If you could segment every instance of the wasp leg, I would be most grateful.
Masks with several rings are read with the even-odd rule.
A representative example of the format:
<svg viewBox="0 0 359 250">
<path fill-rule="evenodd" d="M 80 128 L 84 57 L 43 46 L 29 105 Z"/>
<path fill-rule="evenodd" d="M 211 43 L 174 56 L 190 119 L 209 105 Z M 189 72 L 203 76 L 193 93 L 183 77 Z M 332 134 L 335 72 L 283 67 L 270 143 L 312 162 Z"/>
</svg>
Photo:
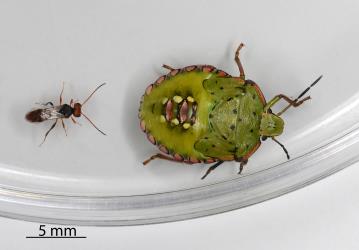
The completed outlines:
<svg viewBox="0 0 359 250">
<path fill-rule="evenodd" d="M 73 123 L 79 125 L 80 126 L 82 125 L 78 122 L 71 116 L 71 119 Z"/>
<path fill-rule="evenodd" d="M 209 174 L 211 172 L 223 163 L 225 161 L 218 161 L 218 162 L 214 164 L 210 167 L 209 168 L 206 172 L 204 176 L 202 176 L 201 180 L 202 178 L 202 180 L 206 178 Z"/>
<path fill-rule="evenodd" d="M 170 66 L 169 66 L 165 64 L 163 64 L 162 67 L 171 71 L 174 70 L 176 70 Z"/>
<path fill-rule="evenodd" d="M 61 119 L 62 126 L 65 132 L 66 137 L 67 136 L 67 132 L 65 124 L 63 119 Z"/>
<path fill-rule="evenodd" d="M 45 103 L 36 103 L 34 104 L 40 105 L 45 107 L 50 106 L 50 107 L 54 107 L 54 104 L 52 102 L 49 102 Z"/>
<path fill-rule="evenodd" d="M 245 80 L 245 75 L 243 67 L 241 63 L 239 53 L 241 49 L 244 45 L 242 42 L 238 47 L 235 53 L 235 57 L 234 59 L 237 64 L 238 68 L 240 72 L 240 76 L 239 76 L 241 79 Z"/>
<path fill-rule="evenodd" d="M 54 129 L 57 123 L 58 119 L 56 119 L 54 123 L 46 133 L 42 142 L 39 146 L 43 146 L 42 145 L 45 141 L 48 135 L 51 131 L 52 130 Z"/>
<path fill-rule="evenodd" d="M 48 102 L 40 105 L 46 106 L 49 106 L 54 107 L 54 104 L 51 102 Z"/>
<path fill-rule="evenodd" d="M 153 155 L 148 159 L 143 162 L 143 165 L 146 165 L 151 161 L 155 159 L 160 159 L 172 161 L 178 162 L 178 161 L 168 156 L 158 153 L 158 154 Z"/>
<path fill-rule="evenodd" d="M 60 94 L 60 99 L 59 97 L 60 101 L 60 105 L 62 105 L 63 101 L 63 97 L 61 96 L 63 96 L 64 86 L 65 84 L 63 80 L 62 85 L 62 90 Z"/>
</svg>

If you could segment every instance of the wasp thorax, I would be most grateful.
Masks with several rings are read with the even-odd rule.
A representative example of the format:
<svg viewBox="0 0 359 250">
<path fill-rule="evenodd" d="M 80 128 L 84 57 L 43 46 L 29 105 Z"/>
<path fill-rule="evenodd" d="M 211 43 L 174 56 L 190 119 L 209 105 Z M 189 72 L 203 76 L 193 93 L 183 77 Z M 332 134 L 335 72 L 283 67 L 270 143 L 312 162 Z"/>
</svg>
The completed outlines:
<svg viewBox="0 0 359 250">
<path fill-rule="evenodd" d="M 171 97 L 166 97 L 161 100 L 163 107 L 163 111 L 160 117 L 160 121 L 163 123 L 167 122 L 174 126 L 181 126 L 185 129 L 189 129 L 196 121 L 196 116 L 197 104 L 195 100 L 192 96 L 184 96 L 176 95 Z"/>
</svg>

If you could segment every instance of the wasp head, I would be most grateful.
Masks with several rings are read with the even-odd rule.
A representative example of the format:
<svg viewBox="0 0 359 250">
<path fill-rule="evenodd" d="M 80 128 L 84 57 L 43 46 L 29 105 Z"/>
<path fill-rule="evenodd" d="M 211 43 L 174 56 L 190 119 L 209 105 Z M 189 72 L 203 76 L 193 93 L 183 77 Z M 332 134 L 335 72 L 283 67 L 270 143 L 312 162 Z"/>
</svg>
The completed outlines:
<svg viewBox="0 0 359 250">
<path fill-rule="evenodd" d="M 79 103 L 75 103 L 73 108 L 74 110 L 73 115 L 76 117 L 80 117 L 82 113 L 81 112 L 82 104 Z"/>
</svg>

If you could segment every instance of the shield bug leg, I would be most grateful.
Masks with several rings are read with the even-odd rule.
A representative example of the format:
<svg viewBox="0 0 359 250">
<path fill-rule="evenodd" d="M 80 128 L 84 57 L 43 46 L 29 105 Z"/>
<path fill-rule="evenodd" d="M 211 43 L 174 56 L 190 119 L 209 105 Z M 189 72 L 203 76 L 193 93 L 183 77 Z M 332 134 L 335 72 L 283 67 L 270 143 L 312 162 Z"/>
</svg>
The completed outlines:
<svg viewBox="0 0 359 250">
<path fill-rule="evenodd" d="M 203 175 L 201 179 L 203 180 L 204 179 L 208 176 L 210 172 L 211 172 L 223 163 L 225 162 L 223 161 L 218 161 L 218 162 L 214 164 L 210 167 L 208 169 L 205 174 L 206 175 Z"/>
<path fill-rule="evenodd" d="M 241 174 L 243 170 L 245 165 L 247 164 L 248 160 L 242 160 L 240 163 L 239 171 L 238 174 Z"/>
<path fill-rule="evenodd" d="M 171 71 L 174 70 L 176 70 L 170 66 L 169 66 L 165 64 L 163 64 L 162 67 Z"/>
<path fill-rule="evenodd" d="M 289 103 L 289 107 L 284 110 L 283 110 L 276 115 L 280 115 L 286 111 L 290 106 L 297 107 L 304 103 L 306 101 L 310 99 L 311 99 L 309 95 L 301 100 L 296 99 L 294 100 L 291 99 L 285 95 L 281 94 L 280 94 L 276 96 L 271 100 L 270 100 L 266 106 L 265 110 L 267 111 L 269 108 L 273 107 L 276 103 L 282 99 Z"/>
<path fill-rule="evenodd" d="M 51 131 L 52 130 L 54 129 L 57 123 L 58 119 L 56 119 L 52 126 L 50 128 L 45 134 L 44 138 L 42 142 L 39 146 L 41 146 L 45 141 L 48 135 Z"/>
<path fill-rule="evenodd" d="M 244 48 L 244 44 L 242 42 L 238 47 L 235 53 L 235 58 L 234 58 L 240 72 L 240 78 L 244 80 L 245 79 L 245 75 L 243 67 L 241 63 L 239 53 L 242 48 L 243 46 Z"/>
<path fill-rule="evenodd" d="M 153 155 L 148 159 L 143 162 L 143 165 L 146 165 L 151 161 L 155 159 L 160 159 L 172 161 L 178 162 L 178 161 L 168 156 L 163 155 L 159 153 L 154 155 Z"/>
</svg>

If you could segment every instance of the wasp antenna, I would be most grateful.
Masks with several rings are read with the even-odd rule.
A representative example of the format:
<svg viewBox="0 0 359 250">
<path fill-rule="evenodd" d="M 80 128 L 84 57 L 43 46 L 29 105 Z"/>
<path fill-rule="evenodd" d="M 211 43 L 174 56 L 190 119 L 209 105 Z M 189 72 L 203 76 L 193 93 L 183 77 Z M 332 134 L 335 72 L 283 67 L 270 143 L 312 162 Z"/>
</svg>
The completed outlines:
<svg viewBox="0 0 359 250">
<path fill-rule="evenodd" d="M 91 98 L 96 91 L 104 85 L 107 83 L 103 83 L 97 87 L 88 97 L 82 104 L 82 106 Z"/>
<path fill-rule="evenodd" d="M 271 139 L 281 146 L 284 151 L 286 154 L 288 161 L 290 158 L 289 153 L 288 152 L 284 145 L 282 144 L 277 140 L 273 137 L 271 137 Z"/>
<path fill-rule="evenodd" d="M 106 134 L 97 127 L 85 114 L 81 112 L 82 115 L 96 128 L 101 134 L 106 135 Z"/>
</svg>

